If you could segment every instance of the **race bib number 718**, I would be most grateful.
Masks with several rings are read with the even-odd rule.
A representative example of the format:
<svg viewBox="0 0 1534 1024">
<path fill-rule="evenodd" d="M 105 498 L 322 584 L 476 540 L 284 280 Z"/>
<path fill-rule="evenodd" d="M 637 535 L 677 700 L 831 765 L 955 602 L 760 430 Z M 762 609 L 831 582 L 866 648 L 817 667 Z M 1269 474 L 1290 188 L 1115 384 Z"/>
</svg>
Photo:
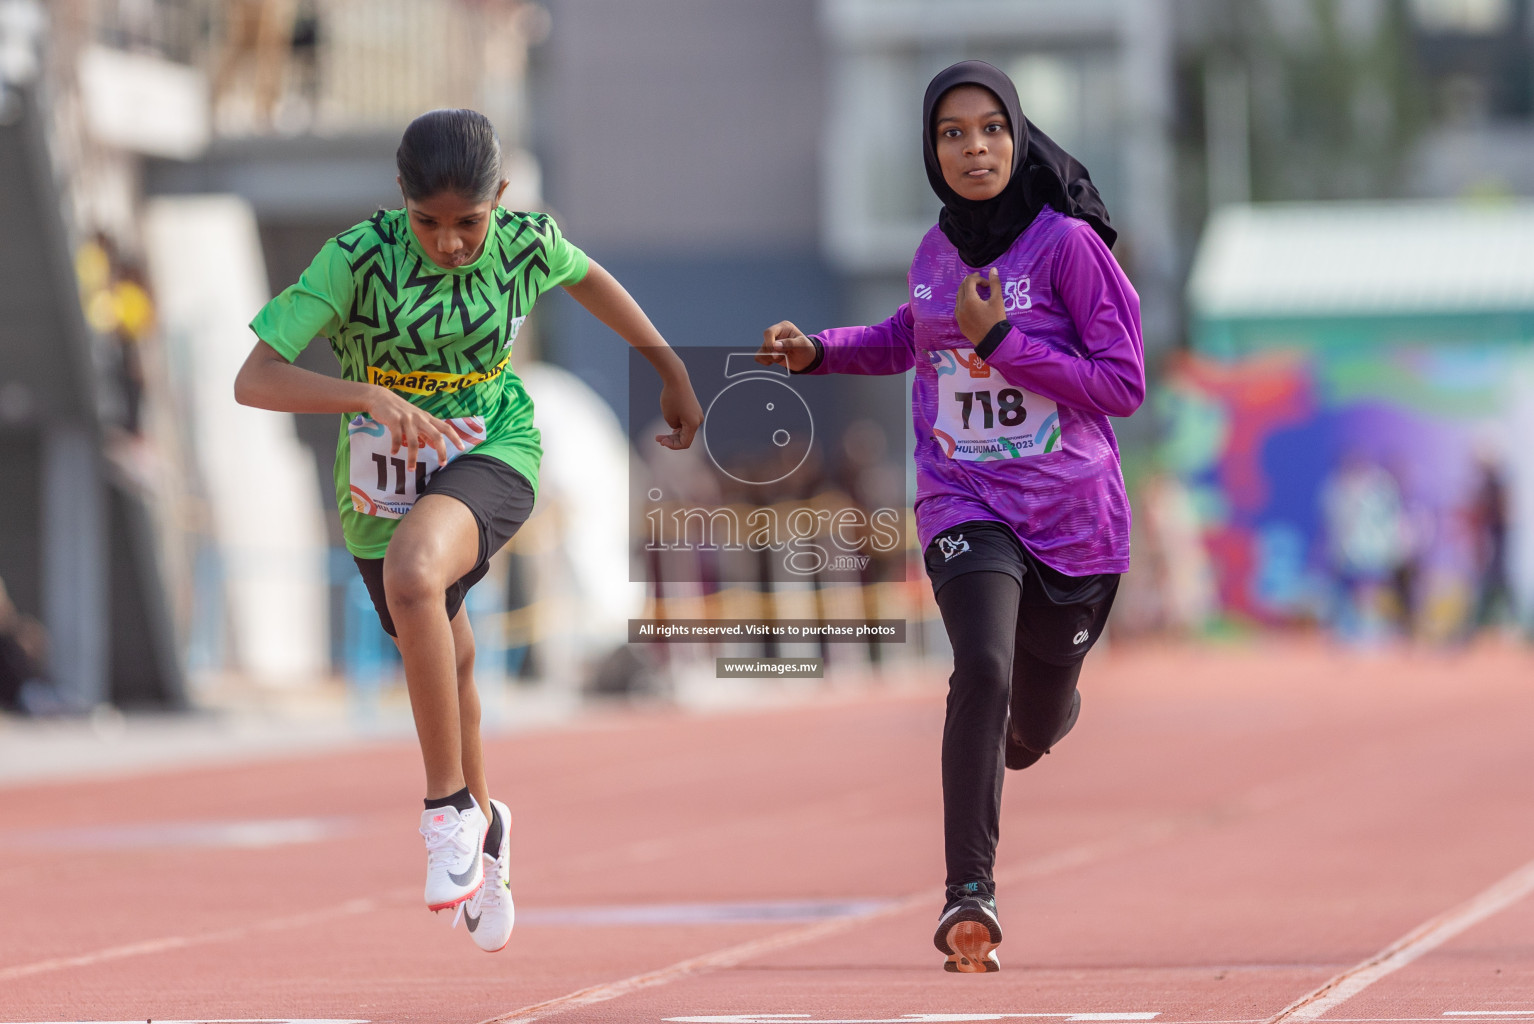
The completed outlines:
<svg viewBox="0 0 1534 1024">
<path fill-rule="evenodd" d="M 998 371 L 985 364 L 972 349 L 936 350 L 929 355 L 937 375 L 938 399 L 933 435 L 949 458 L 964 461 L 988 461 L 1030 457 L 1056 451 L 1062 443 L 1057 403 L 1008 382 Z"/>
</svg>

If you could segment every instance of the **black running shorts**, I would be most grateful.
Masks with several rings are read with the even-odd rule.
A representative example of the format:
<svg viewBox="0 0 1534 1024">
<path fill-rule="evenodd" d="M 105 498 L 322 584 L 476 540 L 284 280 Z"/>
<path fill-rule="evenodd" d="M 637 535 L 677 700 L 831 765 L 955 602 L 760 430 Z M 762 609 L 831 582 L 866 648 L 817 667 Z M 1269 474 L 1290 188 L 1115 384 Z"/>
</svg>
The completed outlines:
<svg viewBox="0 0 1534 1024">
<path fill-rule="evenodd" d="M 469 589 L 487 574 L 489 560 L 517 531 L 532 512 L 534 501 L 533 488 L 527 479 L 504 462 L 490 456 L 468 453 L 457 458 L 433 477 L 423 494 L 445 494 L 459 500 L 470 510 L 477 524 L 479 539 L 478 559 L 471 570 L 447 588 L 445 596 L 448 619 L 457 615 Z M 354 556 L 384 630 L 391 636 L 398 636 L 386 602 L 382 558 L 369 559 Z"/>
<path fill-rule="evenodd" d="M 954 579 L 971 572 L 1002 572 L 1016 580 L 1021 590 L 1017 637 L 1037 659 L 1056 665 L 1065 665 L 1081 659 L 1099 638 L 1115 599 L 1120 576 L 1111 573 L 1072 577 L 1042 563 L 1023 547 L 1011 529 L 1001 522 L 973 520 L 948 529 L 936 536 L 925 552 L 925 566 L 935 594 Z"/>
</svg>

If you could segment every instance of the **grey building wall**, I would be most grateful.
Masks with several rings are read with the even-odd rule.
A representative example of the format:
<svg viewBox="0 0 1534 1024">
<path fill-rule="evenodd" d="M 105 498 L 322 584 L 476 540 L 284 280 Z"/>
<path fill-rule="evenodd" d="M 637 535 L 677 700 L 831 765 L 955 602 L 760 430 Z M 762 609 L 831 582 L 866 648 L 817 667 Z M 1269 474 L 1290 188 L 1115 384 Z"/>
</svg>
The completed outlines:
<svg viewBox="0 0 1534 1024">
<path fill-rule="evenodd" d="M 826 99 L 815 0 L 646 0 L 553 0 L 551 38 L 533 54 L 533 147 L 543 169 L 544 195 L 568 236 L 623 282 L 673 345 L 755 345 L 768 324 L 787 317 L 809 330 L 836 322 L 838 283 L 819 253 L 819 150 Z M 553 357 L 586 378 L 621 414 L 626 407 L 624 342 L 558 293 L 544 308 Z"/>
<path fill-rule="evenodd" d="M 104 355 L 84 320 L 72 258 L 68 207 L 54 168 L 47 126 L 52 113 L 35 86 L 16 92 L 17 116 L 0 130 L 0 219 L 10 228 L 0 246 L 0 446 L 6 453 L 6 496 L 0 500 L 0 575 L 21 611 L 41 618 L 50 636 L 48 674 L 66 698 L 86 708 L 108 701 L 126 705 L 178 706 L 185 696 L 148 507 L 135 486 L 119 474 L 109 474 L 101 448 L 119 398 L 102 364 Z"/>
</svg>

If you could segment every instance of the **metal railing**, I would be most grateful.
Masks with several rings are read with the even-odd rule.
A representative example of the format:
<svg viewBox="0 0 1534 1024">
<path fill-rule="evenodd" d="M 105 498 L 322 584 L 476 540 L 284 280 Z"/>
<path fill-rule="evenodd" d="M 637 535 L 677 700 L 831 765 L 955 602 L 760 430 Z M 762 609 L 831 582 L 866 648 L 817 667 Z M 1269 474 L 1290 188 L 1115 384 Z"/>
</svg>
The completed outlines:
<svg viewBox="0 0 1534 1024">
<path fill-rule="evenodd" d="M 523 135 L 527 48 L 543 40 L 549 27 L 546 11 L 527 0 L 50 0 L 47 10 L 59 74 L 73 75 L 73 58 L 91 45 L 147 56 L 200 69 L 208 82 L 215 133 L 238 135 L 352 134 L 395 129 L 423 110 L 445 106 L 473 106 L 489 115 L 509 144 Z"/>
</svg>

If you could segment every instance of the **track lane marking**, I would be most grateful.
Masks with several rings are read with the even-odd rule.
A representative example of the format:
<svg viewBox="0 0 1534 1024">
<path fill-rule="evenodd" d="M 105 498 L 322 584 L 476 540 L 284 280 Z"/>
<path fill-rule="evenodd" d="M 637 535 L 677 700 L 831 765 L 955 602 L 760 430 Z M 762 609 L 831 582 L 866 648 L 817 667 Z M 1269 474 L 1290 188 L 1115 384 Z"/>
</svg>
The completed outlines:
<svg viewBox="0 0 1534 1024">
<path fill-rule="evenodd" d="M 759 956 L 811 942 L 865 924 L 904 913 L 932 903 L 937 891 L 925 888 L 861 914 L 838 918 L 764 937 L 679 961 L 667 966 L 611 982 L 601 983 L 483 1020 L 478 1024 L 523 1024 L 664 985 L 697 974 L 734 966 Z M 1105 838 L 1069 847 L 1017 865 L 996 874 L 997 883 L 1037 878 L 1084 866 L 1185 833 L 1220 826 L 1254 812 L 1267 809 L 1300 795 L 1297 787 L 1264 785 L 1233 801 L 1192 812 L 1153 820 Z"/>
<path fill-rule="evenodd" d="M 68 968 L 85 967 L 115 960 L 246 938 L 254 933 L 299 928 L 345 916 L 369 912 L 378 909 L 392 898 L 397 899 L 406 890 L 399 890 L 379 899 L 361 898 L 319 910 L 196 935 L 170 936 L 112 947 L 84 954 L 56 957 L 31 963 L 0 968 L 0 982 Z"/>
<path fill-rule="evenodd" d="M 46 830 L 0 830 L 0 848 L 55 850 L 60 845 L 92 846 L 103 849 L 202 848 L 265 849 L 274 847 L 318 842 L 342 838 L 354 829 L 351 821 L 323 818 L 281 818 L 213 821 L 171 821 L 71 827 Z"/>
<path fill-rule="evenodd" d="M 636 904 L 518 908 L 515 922 L 519 926 L 559 926 L 582 925 L 669 926 L 673 925 L 754 923 L 799 924 L 865 914 L 880 908 L 885 901 L 877 899 L 853 899 L 833 900 L 811 899 L 785 900 L 720 901 L 704 903 Z"/>
<path fill-rule="evenodd" d="M 997 873 L 998 883 L 1041 877 L 1091 863 L 1183 833 L 1220 825 L 1286 803 L 1304 794 L 1304 776 L 1259 786 L 1234 800 L 1147 822 L 1109 837 L 1056 851 Z M 533 1020 L 581 1005 L 604 1001 L 691 974 L 726 966 L 781 948 L 786 948 L 921 905 L 932 894 L 924 891 L 881 906 L 867 914 L 831 919 L 801 928 L 694 958 L 618 982 L 595 986 L 516 1010 L 483 1023 Z M 398 900 L 411 898 L 418 890 L 400 887 L 373 898 L 354 899 L 328 908 L 196 935 L 172 936 L 121 945 L 91 952 L 0 968 L 0 981 L 209 944 L 243 939 L 254 933 L 298 928 L 344 916 L 368 912 Z M 664 974 L 664 980 L 654 980 L 596 999 L 595 992 Z M 844 797 L 820 802 L 827 805 L 845 801 Z M 582 998 L 579 1004 L 567 1001 Z"/>
<path fill-rule="evenodd" d="M 837 919 L 768 936 L 683 960 L 660 969 L 631 976 L 618 981 L 599 984 L 490 1018 L 480 1024 L 521 1024 L 587 1006 L 616 999 L 642 990 L 663 985 L 691 975 L 733 966 L 758 956 L 841 932 L 855 924 L 864 923 L 913 907 L 932 898 L 932 892 L 922 892 L 918 902 L 908 898 L 889 905 L 880 911 L 852 918 Z"/>
<path fill-rule="evenodd" d="M 0 981 L 58 970 L 87 966 L 135 956 L 150 955 L 211 943 L 238 940 L 254 932 L 292 928 L 361 911 L 348 909 L 360 901 L 354 900 L 325 910 L 265 921 L 197 935 L 171 936 L 125 944 L 88 953 L 56 957 L 33 963 L 0 968 Z M 714 825 L 698 831 L 702 833 L 738 834 L 740 827 L 769 827 L 775 819 L 844 808 L 849 803 L 856 804 L 881 786 L 820 800 L 808 807 L 785 808 L 770 815 L 744 819 L 721 826 Z M 410 897 L 416 890 L 401 888 L 390 891 L 376 898 L 380 904 Z M 601 854 L 587 855 L 594 865 L 627 858 Z M 530 912 L 535 919 L 541 911 L 534 910 Z M 634 844 L 622 851 L 628 853 Z M 0 832 L 0 841 L 7 835 Z"/>
<path fill-rule="evenodd" d="M 176 935 L 115 946 L 82 954 L 60 956 L 25 964 L 0 967 L 0 982 L 61 970 L 84 967 L 122 959 L 174 951 L 197 946 L 243 939 L 255 933 L 286 930 L 380 909 L 385 904 L 410 897 L 417 890 L 399 888 L 375 898 L 358 898 L 327 908 L 195 935 Z M 1178 831 L 1176 820 L 1168 819 L 1134 829 L 1108 839 L 1066 849 L 997 875 L 999 881 L 1038 877 L 1092 861 Z M 900 912 L 931 898 L 931 892 L 924 891 L 898 901 L 880 904 L 869 913 L 832 918 L 779 936 L 790 940 L 788 946 L 816 939 L 823 928 L 828 935 L 862 922 Z M 684 974 L 731 964 L 691 965 Z M 759 955 L 777 948 L 776 944 L 749 951 L 747 956 Z M 727 954 L 740 947 L 732 947 L 694 960 Z M 582 990 L 561 999 L 571 999 L 588 991 Z M 750 947 L 767 940 L 756 940 L 743 945 Z M 531 1011 L 534 1007 L 525 1007 L 521 1012 Z M 598 1002 L 618 996 L 608 996 Z"/>
<path fill-rule="evenodd" d="M 1534 891 L 1534 861 L 1531 861 L 1464 903 L 1423 923 L 1373 956 L 1336 976 L 1266 1020 L 1263 1024 L 1285 1024 L 1290 1021 L 1315 1021 L 1335 1007 L 1477 924 L 1519 901 Z"/>
<path fill-rule="evenodd" d="M 1160 1015 L 1155 1012 L 1114 1013 L 1074 1013 L 991 1012 L 980 1011 L 969 1013 L 906 1013 L 898 1017 L 872 1018 L 813 1018 L 807 1014 L 759 1013 L 666 1017 L 662 1024 L 955 1024 L 1030 1019 L 1051 1019 L 1073 1022 L 1139 1022 L 1152 1020 Z"/>
<path fill-rule="evenodd" d="M 998 883 L 1042 877 L 1092 863 L 1181 834 L 1224 825 L 1234 820 L 1287 803 L 1303 795 L 1309 774 L 1255 787 L 1236 799 L 1149 821 L 1111 836 L 1057 851 L 997 873 Z M 777 949 L 792 947 L 854 926 L 920 906 L 933 895 L 926 890 L 880 906 L 871 913 L 833 919 L 680 962 L 664 968 L 605 985 L 598 985 L 488 1019 L 484 1024 L 531 1020 L 668 982 L 687 975 L 728 966 Z M 412 897 L 418 890 L 400 887 L 373 898 L 354 899 L 325 909 L 197 935 L 167 937 L 122 945 L 86 953 L 0 968 L 0 981 L 248 937 L 253 933 L 297 928 L 342 916 L 373 911 L 391 902 Z M 631 984 L 635 985 L 597 999 L 596 993 Z M 1232 1024 L 1268 1024 L 1254 1020 Z M 844 798 L 820 802 L 833 805 Z"/>
</svg>

